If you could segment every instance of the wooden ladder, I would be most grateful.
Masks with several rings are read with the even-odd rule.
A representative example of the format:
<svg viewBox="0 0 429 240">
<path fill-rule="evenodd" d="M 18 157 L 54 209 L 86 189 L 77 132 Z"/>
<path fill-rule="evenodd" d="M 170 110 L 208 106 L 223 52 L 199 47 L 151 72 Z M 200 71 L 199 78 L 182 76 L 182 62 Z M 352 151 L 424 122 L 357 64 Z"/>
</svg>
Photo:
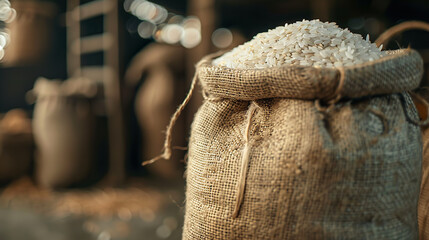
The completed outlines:
<svg viewBox="0 0 429 240">
<path fill-rule="evenodd" d="M 103 85 L 104 93 L 105 110 L 108 122 L 109 154 L 109 164 L 108 171 L 104 184 L 115 185 L 122 183 L 125 177 L 125 152 L 124 129 L 120 93 L 119 61 L 118 26 L 118 0 L 94 0 L 81 4 L 80 0 L 67 0 L 67 15 L 66 19 L 67 27 L 67 69 L 69 77 L 74 76 L 81 76 L 95 81 Z M 90 36 L 81 37 L 81 21 L 87 20 L 99 16 L 103 16 L 103 33 Z M 103 65 L 97 66 L 82 66 L 81 57 L 85 55 L 99 52 L 103 52 Z"/>
</svg>

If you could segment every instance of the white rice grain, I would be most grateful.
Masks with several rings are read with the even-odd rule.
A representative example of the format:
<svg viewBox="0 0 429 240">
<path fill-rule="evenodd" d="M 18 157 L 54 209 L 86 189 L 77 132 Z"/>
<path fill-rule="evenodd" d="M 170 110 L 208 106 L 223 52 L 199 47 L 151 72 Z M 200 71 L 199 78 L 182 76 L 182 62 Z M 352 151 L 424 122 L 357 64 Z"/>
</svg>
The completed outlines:
<svg viewBox="0 0 429 240">
<path fill-rule="evenodd" d="M 257 35 L 250 41 L 236 48 L 213 61 L 214 65 L 232 68 L 260 68 L 275 67 L 287 65 L 317 66 L 320 67 L 333 67 L 350 66 L 376 60 L 386 55 L 383 51 L 374 44 L 369 41 L 369 34 L 364 40 L 360 34 L 353 34 L 347 29 L 342 29 L 334 23 L 324 22 L 317 20 L 304 20 L 291 24 L 287 24 Z"/>
</svg>

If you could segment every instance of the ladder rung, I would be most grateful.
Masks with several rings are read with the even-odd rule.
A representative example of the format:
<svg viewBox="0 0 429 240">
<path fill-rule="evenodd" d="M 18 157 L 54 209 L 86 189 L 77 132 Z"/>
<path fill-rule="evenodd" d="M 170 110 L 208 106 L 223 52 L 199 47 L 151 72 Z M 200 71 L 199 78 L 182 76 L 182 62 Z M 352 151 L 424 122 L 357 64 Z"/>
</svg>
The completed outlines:
<svg viewBox="0 0 429 240">
<path fill-rule="evenodd" d="M 91 79 L 97 82 L 104 82 L 107 76 L 108 76 L 111 74 L 111 70 L 109 67 L 103 66 L 86 66 L 88 67 L 83 67 L 79 69 L 77 69 L 74 75 L 76 76 L 80 76 Z"/>
<path fill-rule="evenodd" d="M 82 20 L 91 18 L 96 16 L 105 14 L 111 10 L 112 10 L 112 1 L 108 0 L 97 0 L 83 4 L 78 7 L 77 7 L 75 11 L 80 11 L 79 14 L 79 19 Z"/>
<path fill-rule="evenodd" d="M 84 37 L 76 40 L 72 43 L 71 49 L 73 53 L 77 55 L 90 53 L 107 50 L 112 46 L 112 40 L 111 35 L 107 33 L 102 34 Z"/>
</svg>

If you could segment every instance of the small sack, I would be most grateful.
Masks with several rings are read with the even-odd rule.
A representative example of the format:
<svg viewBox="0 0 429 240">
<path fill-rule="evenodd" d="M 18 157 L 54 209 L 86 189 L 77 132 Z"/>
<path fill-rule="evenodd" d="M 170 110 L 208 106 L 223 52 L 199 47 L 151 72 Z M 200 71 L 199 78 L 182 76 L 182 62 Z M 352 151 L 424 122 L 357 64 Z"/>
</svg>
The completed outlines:
<svg viewBox="0 0 429 240">
<path fill-rule="evenodd" d="M 94 137 L 95 125 L 95 116 L 92 110 L 90 98 L 94 96 L 96 92 L 96 86 L 91 85 L 90 80 L 84 79 L 72 79 L 64 82 L 56 81 L 51 81 L 41 78 L 36 81 L 34 89 L 32 91 L 37 98 L 35 106 L 33 122 L 34 134 L 35 141 L 38 153 L 36 157 L 36 178 L 39 184 L 49 188 L 66 187 L 80 183 L 89 176 L 95 153 Z"/>
<path fill-rule="evenodd" d="M 0 121 L 0 183 L 4 183 L 30 173 L 34 152 L 34 144 L 30 120 L 24 111 L 19 109 L 9 110 Z"/>
<path fill-rule="evenodd" d="M 211 57 L 202 60 L 197 67 L 197 72 L 206 100 L 197 113 L 193 122 L 189 146 L 187 174 L 186 208 L 183 239 L 418 239 L 417 207 L 420 185 L 422 153 L 422 143 L 417 112 L 410 96 L 407 92 L 418 87 L 422 76 L 422 59 L 416 51 L 409 49 L 388 52 L 388 56 L 360 65 L 338 69 L 290 66 L 262 69 L 233 69 L 213 66 Z M 168 147 L 162 157 L 167 158 L 170 153 Z"/>
</svg>

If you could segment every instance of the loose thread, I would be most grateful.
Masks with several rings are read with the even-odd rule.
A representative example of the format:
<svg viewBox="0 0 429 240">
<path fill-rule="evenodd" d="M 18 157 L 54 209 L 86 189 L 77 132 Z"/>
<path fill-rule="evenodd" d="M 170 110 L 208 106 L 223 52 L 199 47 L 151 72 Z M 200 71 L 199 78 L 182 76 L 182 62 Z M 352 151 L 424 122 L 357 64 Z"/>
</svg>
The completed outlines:
<svg viewBox="0 0 429 240">
<path fill-rule="evenodd" d="M 232 216 L 232 218 L 236 218 L 239 214 L 240 208 L 244 199 L 244 193 L 246 185 L 246 182 L 248 167 L 250 160 L 250 152 L 251 148 L 250 139 L 250 130 L 253 118 L 257 108 L 257 105 L 252 103 L 249 108 L 247 119 L 247 125 L 244 133 L 245 143 L 243 150 L 241 161 L 239 180 L 237 186 L 237 193 L 236 202 Z"/>
<path fill-rule="evenodd" d="M 164 143 L 164 150 L 162 154 L 152 159 L 143 162 L 141 166 L 145 166 L 153 163 L 161 159 L 169 160 L 171 158 L 172 150 L 172 131 L 175 124 L 178 119 L 186 106 L 189 102 L 193 94 L 196 84 L 198 80 L 198 70 L 199 66 L 204 62 L 200 61 L 196 66 L 196 71 L 192 80 L 190 88 L 188 93 L 185 99 L 177 109 L 171 118 L 168 126 L 167 126 L 165 142 Z"/>
<path fill-rule="evenodd" d="M 219 56 L 224 53 L 224 51 L 221 51 L 208 55 L 199 61 L 195 66 L 196 70 L 193 78 L 191 84 L 190 88 L 187 95 L 185 99 L 182 103 L 178 108 L 171 118 L 168 126 L 167 126 L 165 142 L 164 143 L 164 150 L 162 154 L 152 159 L 143 162 L 142 165 L 143 166 L 151 164 L 161 159 L 169 160 L 171 158 L 172 150 L 171 143 L 172 145 L 172 131 L 175 124 L 182 112 L 189 102 L 193 94 L 196 84 L 198 80 L 198 70 L 200 66 L 209 61 L 215 57 Z"/>
</svg>

